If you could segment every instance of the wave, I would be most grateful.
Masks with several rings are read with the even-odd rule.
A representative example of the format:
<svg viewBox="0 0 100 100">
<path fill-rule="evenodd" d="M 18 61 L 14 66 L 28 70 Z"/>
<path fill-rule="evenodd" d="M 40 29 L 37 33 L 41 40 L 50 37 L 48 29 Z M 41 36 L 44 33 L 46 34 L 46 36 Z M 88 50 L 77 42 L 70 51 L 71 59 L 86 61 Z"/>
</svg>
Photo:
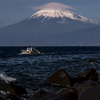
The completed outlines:
<svg viewBox="0 0 100 100">
<path fill-rule="evenodd" d="M 0 80 L 1 80 L 7 83 L 12 82 L 14 82 L 18 79 L 14 78 L 8 76 L 3 72 L 1 73 L 0 74 Z"/>
</svg>

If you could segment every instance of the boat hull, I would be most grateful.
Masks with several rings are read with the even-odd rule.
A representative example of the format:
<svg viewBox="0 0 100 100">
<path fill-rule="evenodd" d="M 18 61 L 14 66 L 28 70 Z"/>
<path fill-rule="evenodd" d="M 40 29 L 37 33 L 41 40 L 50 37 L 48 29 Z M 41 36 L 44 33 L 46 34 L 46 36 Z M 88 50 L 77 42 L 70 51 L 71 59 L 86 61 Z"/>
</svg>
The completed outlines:
<svg viewBox="0 0 100 100">
<path fill-rule="evenodd" d="M 21 53 L 24 54 L 40 54 L 39 50 L 38 52 L 29 51 L 25 50 L 21 50 Z"/>
</svg>

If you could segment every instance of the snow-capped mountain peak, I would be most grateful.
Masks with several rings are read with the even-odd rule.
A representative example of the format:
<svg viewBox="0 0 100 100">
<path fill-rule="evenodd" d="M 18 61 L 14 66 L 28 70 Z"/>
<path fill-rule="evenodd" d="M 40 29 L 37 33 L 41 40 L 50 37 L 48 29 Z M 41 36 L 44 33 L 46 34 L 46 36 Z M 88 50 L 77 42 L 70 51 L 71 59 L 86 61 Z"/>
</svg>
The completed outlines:
<svg viewBox="0 0 100 100">
<path fill-rule="evenodd" d="M 45 8 L 47 9 L 42 9 L 37 12 L 29 17 L 29 19 L 35 18 L 44 17 L 44 19 L 47 18 L 47 19 L 54 18 L 59 18 L 59 17 L 63 19 L 64 18 L 66 17 L 71 19 L 76 20 L 82 21 L 88 23 L 95 23 L 93 21 L 80 15 L 76 14 L 75 13 L 65 9 L 51 8 Z"/>
</svg>

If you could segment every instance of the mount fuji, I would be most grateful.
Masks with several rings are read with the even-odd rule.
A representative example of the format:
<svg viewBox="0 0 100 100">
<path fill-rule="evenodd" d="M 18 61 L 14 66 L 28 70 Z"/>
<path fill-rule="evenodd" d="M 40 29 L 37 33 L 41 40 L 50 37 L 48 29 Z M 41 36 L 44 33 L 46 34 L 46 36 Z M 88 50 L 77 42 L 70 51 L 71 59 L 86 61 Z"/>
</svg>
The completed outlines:
<svg viewBox="0 0 100 100">
<path fill-rule="evenodd" d="M 68 18 L 74 20 L 81 21 L 87 23 L 92 23 L 96 24 L 96 22 L 94 22 L 91 20 L 80 15 L 76 14 L 75 13 L 65 9 L 53 8 L 45 8 L 47 9 L 43 9 L 30 16 L 28 19 L 41 18 L 43 17 L 42 23 L 43 22 L 46 20 L 48 20 L 52 18 L 61 18 L 62 19 L 62 23 L 67 23 L 67 20 L 64 19 Z"/>
<path fill-rule="evenodd" d="M 82 16 L 68 10 L 59 8 L 44 8 L 33 14 L 29 17 L 23 20 L 22 21 L 15 24 L 4 27 L 0 29 L 0 45 L 6 45 L 10 46 L 15 45 L 33 45 L 34 41 L 34 38 L 38 39 L 37 40 L 37 45 L 45 45 L 43 46 L 50 45 L 59 45 L 63 46 L 67 44 L 69 45 L 73 45 L 73 43 L 72 43 L 68 44 L 68 40 L 65 40 L 69 37 L 70 38 L 69 40 L 71 41 L 71 37 L 68 36 L 70 36 L 69 33 L 73 32 L 73 36 L 75 35 L 74 32 L 79 31 L 77 30 L 82 30 L 90 28 L 97 26 L 99 26 L 99 23 L 96 22 Z M 65 42 L 60 42 L 60 41 L 64 41 Z M 77 44 L 74 43 L 76 46 Z M 57 37 L 61 36 L 60 37 L 60 38 Z M 76 37 L 78 37 L 77 35 Z"/>
</svg>

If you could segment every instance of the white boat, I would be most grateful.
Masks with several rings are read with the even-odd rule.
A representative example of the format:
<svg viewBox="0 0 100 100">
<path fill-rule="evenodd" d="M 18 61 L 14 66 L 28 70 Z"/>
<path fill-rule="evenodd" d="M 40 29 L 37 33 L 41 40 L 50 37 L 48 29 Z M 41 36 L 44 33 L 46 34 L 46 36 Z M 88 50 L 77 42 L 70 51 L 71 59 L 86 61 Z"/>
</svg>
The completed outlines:
<svg viewBox="0 0 100 100">
<path fill-rule="evenodd" d="M 21 50 L 21 53 L 24 54 L 40 54 L 40 51 L 34 47 L 30 47 L 30 46 L 25 50 Z"/>
</svg>

